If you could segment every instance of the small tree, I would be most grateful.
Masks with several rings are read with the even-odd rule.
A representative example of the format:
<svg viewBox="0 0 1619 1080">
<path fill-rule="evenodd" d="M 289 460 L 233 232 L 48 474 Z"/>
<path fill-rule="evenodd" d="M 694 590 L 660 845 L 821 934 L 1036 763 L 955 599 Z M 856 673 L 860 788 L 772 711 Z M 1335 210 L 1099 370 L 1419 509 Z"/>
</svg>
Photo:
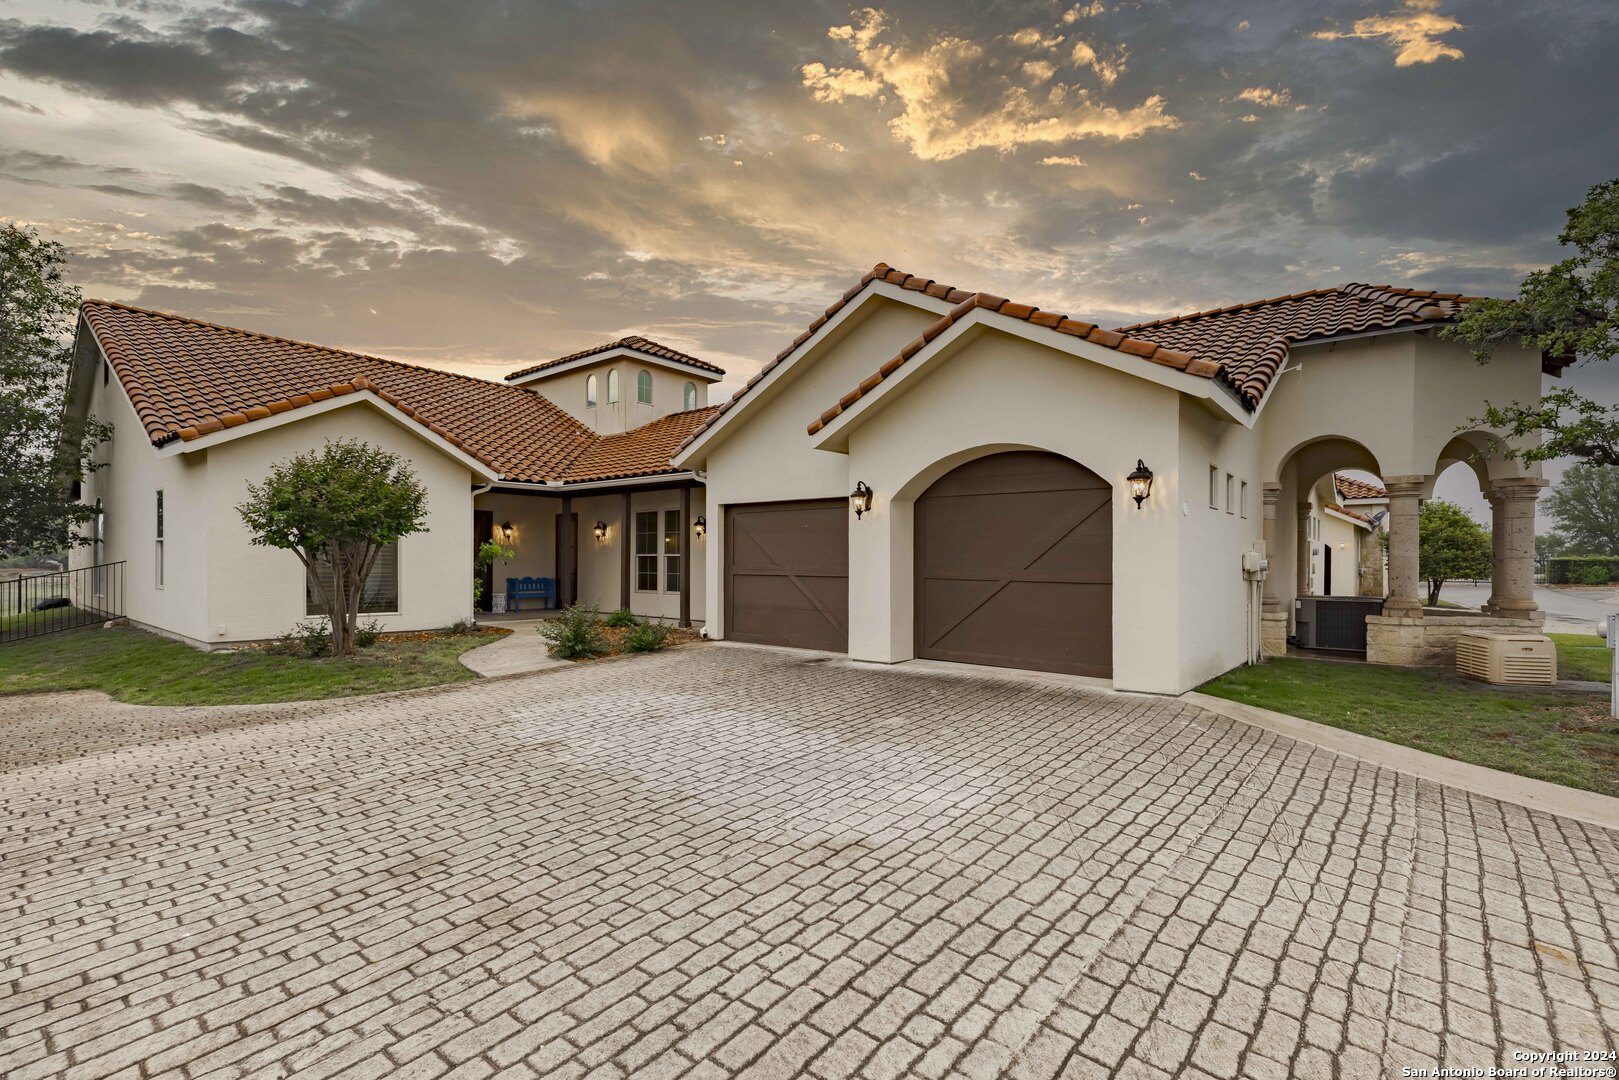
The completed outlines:
<svg viewBox="0 0 1619 1080">
<path fill-rule="evenodd" d="M 42 240 L 35 230 L 4 223 L 0 228 L 0 460 L 6 464 L 0 471 L 0 557 L 61 551 L 73 543 L 89 542 L 75 527 L 87 523 L 95 512 L 72 497 L 72 484 L 95 467 L 90 458 L 96 446 L 111 435 L 111 427 L 92 418 L 81 420 L 65 416 L 64 407 L 79 292 L 62 278 L 68 252 L 58 243 Z"/>
<path fill-rule="evenodd" d="M 253 536 L 253 544 L 291 550 L 298 556 L 330 619 L 333 655 L 352 656 L 364 588 L 381 549 L 407 535 L 424 531 L 426 492 L 402 457 L 354 439 L 341 439 L 274 465 L 262 485 L 248 484 L 249 499 L 237 508 Z M 318 571 L 322 562 L 332 569 L 329 587 Z"/>
<path fill-rule="evenodd" d="M 1524 278 L 1517 301 L 1487 299 L 1473 303 L 1443 336 L 1472 344 L 1475 357 L 1483 363 L 1500 344 L 1512 342 L 1557 356 L 1579 356 L 1589 361 L 1607 361 L 1619 355 L 1619 178 L 1591 187 L 1583 204 L 1568 211 L 1566 228 L 1557 237 L 1560 244 L 1573 249 L 1570 257 Z M 1546 393 L 1536 402 L 1489 405 L 1481 422 L 1517 436 L 1530 436 L 1533 446 L 1508 452 L 1531 462 L 1569 456 L 1594 464 L 1619 465 L 1619 406 L 1608 406 L 1565 388 Z"/>
<path fill-rule="evenodd" d="M 473 590 L 475 605 L 482 600 L 484 587 L 483 571 L 492 566 L 498 560 L 511 560 L 515 555 L 514 549 L 491 540 L 486 540 L 480 544 L 475 553 L 474 562 Z"/>
<path fill-rule="evenodd" d="M 1419 520 L 1419 572 L 1428 585 L 1428 606 L 1438 606 L 1442 585 L 1447 581 L 1461 579 L 1475 580 L 1489 577 L 1492 570 L 1492 549 L 1490 533 L 1461 507 L 1443 500 L 1432 500 L 1422 507 Z"/>
<path fill-rule="evenodd" d="M 1544 505 L 1549 516 L 1557 523 L 1559 535 L 1563 538 L 1570 553 L 1619 556 L 1619 467 L 1577 464 L 1570 467 L 1544 499 Z"/>
</svg>

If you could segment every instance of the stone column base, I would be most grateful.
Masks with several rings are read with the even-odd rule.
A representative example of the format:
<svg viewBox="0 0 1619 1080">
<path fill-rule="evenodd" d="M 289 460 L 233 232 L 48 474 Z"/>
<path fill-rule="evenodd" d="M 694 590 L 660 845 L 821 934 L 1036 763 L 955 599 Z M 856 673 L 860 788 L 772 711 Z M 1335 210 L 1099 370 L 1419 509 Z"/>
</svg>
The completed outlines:
<svg viewBox="0 0 1619 1080">
<path fill-rule="evenodd" d="M 1285 656 L 1287 651 L 1288 615 L 1284 612 L 1264 612 L 1261 616 L 1261 655 L 1265 658 Z"/>
<path fill-rule="evenodd" d="M 1539 632 L 1540 622 L 1532 619 L 1511 619 L 1479 615 L 1429 611 L 1426 616 L 1388 615 L 1367 616 L 1367 662 L 1392 666 L 1454 668 L 1456 641 L 1462 632 L 1478 630 L 1501 633 Z"/>
</svg>

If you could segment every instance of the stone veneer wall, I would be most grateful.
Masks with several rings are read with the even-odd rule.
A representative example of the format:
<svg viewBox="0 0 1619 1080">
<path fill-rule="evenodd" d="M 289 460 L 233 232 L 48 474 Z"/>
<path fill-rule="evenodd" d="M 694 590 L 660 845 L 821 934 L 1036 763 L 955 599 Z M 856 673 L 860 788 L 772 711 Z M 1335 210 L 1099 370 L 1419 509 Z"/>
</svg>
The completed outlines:
<svg viewBox="0 0 1619 1080">
<path fill-rule="evenodd" d="M 1385 554 L 1381 539 L 1381 532 L 1374 531 L 1361 538 L 1359 550 L 1358 583 L 1358 595 L 1365 597 L 1381 597 L 1386 595 L 1384 567 Z"/>
<path fill-rule="evenodd" d="M 1454 667 L 1457 637 L 1464 631 L 1483 630 L 1500 633 L 1541 633 L 1543 619 L 1506 619 L 1474 614 L 1457 614 L 1428 612 L 1421 616 L 1378 615 L 1367 617 L 1367 659 L 1369 663 L 1408 667 Z"/>
</svg>

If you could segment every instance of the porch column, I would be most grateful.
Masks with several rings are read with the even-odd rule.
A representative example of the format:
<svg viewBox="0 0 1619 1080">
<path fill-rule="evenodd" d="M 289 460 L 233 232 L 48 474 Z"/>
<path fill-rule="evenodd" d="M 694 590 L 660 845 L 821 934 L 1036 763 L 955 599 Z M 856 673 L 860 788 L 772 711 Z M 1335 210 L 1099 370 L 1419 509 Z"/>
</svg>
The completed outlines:
<svg viewBox="0 0 1619 1080">
<path fill-rule="evenodd" d="M 1535 506 L 1541 491 L 1549 482 L 1540 478 L 1517 478 L 1495 481 L 1492 493 L 1502 509 L 1495 517 L 1495 530 L 1501 534 L 1497 541 L 1499 554 L 1492 575 L 1492 601 L 1495 606 L 1494 614 L 1501 618 L 1534 619 L 1539 610 L 1533 596 Z"/>
<path fill-rule="evenodd" d="M 1311 542 L 1309 533 L 1311 502 L 1301 502 L 1297 508 L 1296 565 L 1296 596 L 1311 596 L 1310 581 L 1310 552 Z"/>
<path fill-rule="evenodd" d="M 1481 612 L 1486 615 L 1495 615 L 1500 601 L 1502 584 L 1505 577 L 1503 557 L 1503 543 L 1506 533 L 1506 501 L 1498 496 L 1493 489 L 1483 493 L 1491 508 L 1491 528 L 1490 532 L 1492 552 L 1491 583 L 1491 593 L 1488 599 L 1481 607 Z"/>
<path fill-rule="evenodd" d="M 1419 519 L 1422 489 L 1428 477 L 1420 475 L 1384 477 L 1384 485 L 1389 497 L 1388 597 L 1384 606 L 1384 614 L 1421 617 L 1422 609 L 1419 569 Z"/>
<path fill-rule="evenodd" d="M 558 608 L 571 606 L 574 601 L 572 583 L 572 569 L 574 561 L 575 528 L 571 527 L 572 507 L 572 497 L 564 496 L 560 503 L 560 516 L 557 528 L 558 540 L 556 554 L 557 572 L 556 570 Z"/>
<path fill-rule="evenodd" d="M 1262 493 L 1263 515 L 1263 540 L 1266 558 L 1274 561 L 1278 555 L 1276 513 L 1282 490 L 1280 483 L 1267 483 L 1263 484 Z M 1263 585 L 1263 611 L 1270 613 L 1276 613 L 1281 611 L 1275 583 L 1274 569 L 1266 574 Z"/>
<path fill-rule="evenodd" d="M 620 609 L 625 610 L 631 609 L 631 583 L 633 532 L 633 520 L 630 491 L 621 492 L 621 527 L 620 531 L 621 555 L 621 598 Z"/>
<path fill-rule="evenodd" d="M 679 487 L 679 534 L 678 545 L 679 565 L 681 571 L 679 597 L 679 627 L 691 627 L 691 600 L 690 585 L 692 577 L 690 563 L 690 485 Z"/>
</svg>

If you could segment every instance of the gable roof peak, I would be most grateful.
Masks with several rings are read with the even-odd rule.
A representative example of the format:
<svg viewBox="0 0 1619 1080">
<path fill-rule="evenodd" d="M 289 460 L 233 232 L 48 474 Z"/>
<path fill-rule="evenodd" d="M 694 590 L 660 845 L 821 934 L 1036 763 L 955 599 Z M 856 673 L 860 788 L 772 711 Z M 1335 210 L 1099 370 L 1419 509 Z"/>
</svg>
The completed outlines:
<svg viewBox="0 0 1619 1080">
<path fill-rule="evenodd" d="M 618 349 L 628 349 L 645 355 L 694 367 L 722 376 L 727 373 L 720 367 L 641 335 L 631 334 L 515 371 L 505 377 L 509 381 L 538 373 L 567 364 Z"/>
</svg>

